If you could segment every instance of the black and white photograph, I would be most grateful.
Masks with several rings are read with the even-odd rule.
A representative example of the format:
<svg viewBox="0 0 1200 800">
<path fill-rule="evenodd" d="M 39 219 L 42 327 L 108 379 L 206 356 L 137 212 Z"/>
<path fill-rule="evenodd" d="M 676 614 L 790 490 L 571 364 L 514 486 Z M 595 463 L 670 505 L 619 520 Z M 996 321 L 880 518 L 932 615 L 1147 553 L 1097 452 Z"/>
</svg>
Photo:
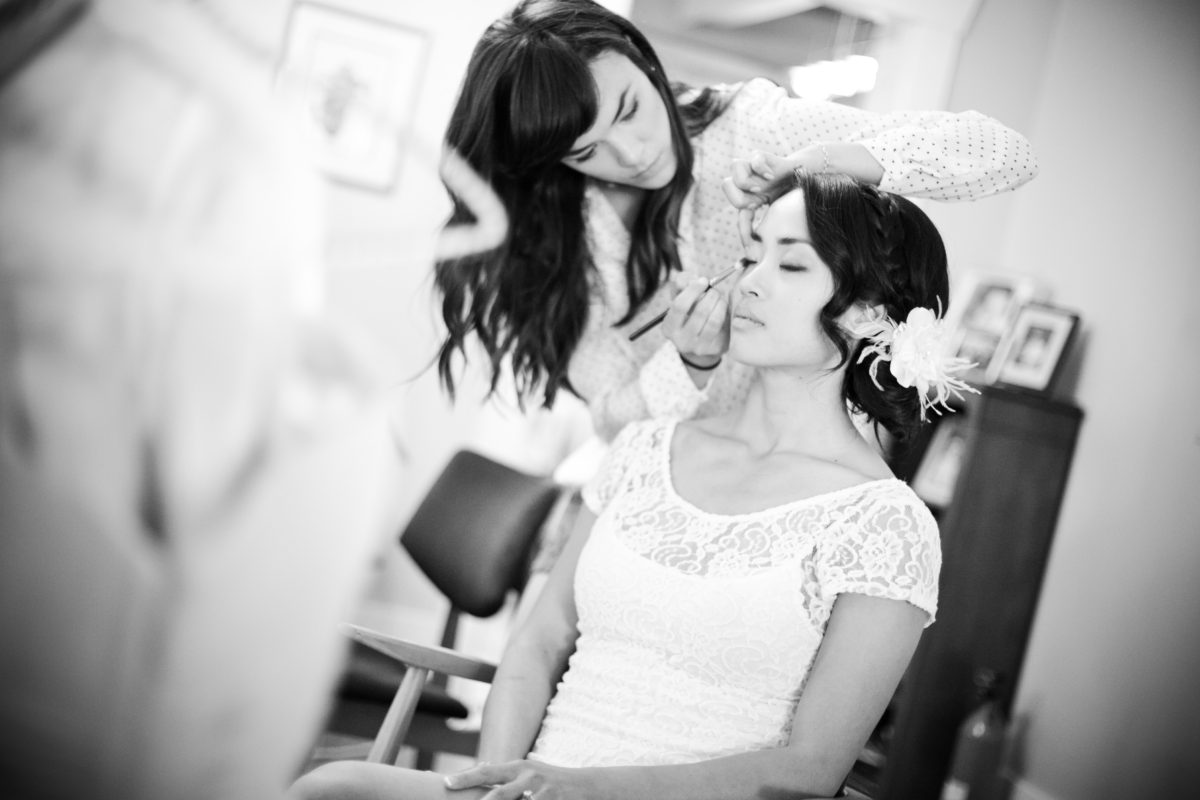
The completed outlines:
<svg viewBox="0 0 1200 800">
<path fill-rule="evenodd" d="M 1194 356 L 1200 207 L 1200 2 L 1175 0 L 0 0 L 0 776 L 2 800 L 1136 800 L 1200 794 L 1200 535 L 1200 364 Z"/>
</svg>

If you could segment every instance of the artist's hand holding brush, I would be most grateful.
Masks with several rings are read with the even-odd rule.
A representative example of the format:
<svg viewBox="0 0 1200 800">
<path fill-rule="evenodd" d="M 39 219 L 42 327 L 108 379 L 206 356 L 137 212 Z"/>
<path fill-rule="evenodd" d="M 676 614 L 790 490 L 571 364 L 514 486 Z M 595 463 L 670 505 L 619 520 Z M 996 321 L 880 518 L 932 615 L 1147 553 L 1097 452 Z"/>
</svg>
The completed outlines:
<svg viewBox="0 0 1200 800">
<path fill-rule="evenodd" d="M 705 386 L 711 377 L 711 372 L 720 362 L 729 345 L 729 315 L 728 288 L 734 281 L 717 282 L 698 277 L 683 288 L 675 298 L 662 323 L 663 335 L 673 342 L 697 387 Z"/>
</svg>

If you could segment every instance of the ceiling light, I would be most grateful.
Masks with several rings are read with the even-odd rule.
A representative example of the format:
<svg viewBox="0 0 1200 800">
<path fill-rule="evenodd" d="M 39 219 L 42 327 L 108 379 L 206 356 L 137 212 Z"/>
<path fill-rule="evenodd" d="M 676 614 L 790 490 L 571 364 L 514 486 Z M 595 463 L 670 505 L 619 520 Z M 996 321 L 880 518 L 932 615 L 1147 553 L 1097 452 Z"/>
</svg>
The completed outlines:
<svg viewBox="0 0 1200 800">
<path fill-rule="evenodd" d="M 821 61 L 810 64 L 792 67 L 788 71 L 792 90 L 797 96 L 812 99 L 830 99 L 836 97 L 848 97 L 867 92 L 874 88 L 878 71 L 877 59 L 863 55 L 851 55 L 844 58 L 832 61 Z"/>
</svg>

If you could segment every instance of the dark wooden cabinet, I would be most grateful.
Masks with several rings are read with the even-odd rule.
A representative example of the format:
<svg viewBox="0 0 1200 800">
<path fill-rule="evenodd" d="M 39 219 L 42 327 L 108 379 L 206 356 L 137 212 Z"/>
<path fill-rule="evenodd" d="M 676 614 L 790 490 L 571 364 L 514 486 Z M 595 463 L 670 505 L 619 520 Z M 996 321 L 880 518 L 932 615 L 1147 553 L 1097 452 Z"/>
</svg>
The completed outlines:
<svg viewBox="0 0 1200 800">
<path fill-rule="evenodd" d="M 933 508 L 939 520 L 943 557 L 937 622 L 927 630 L 877 733 L 849 781 L 850 787 L 876 800 L 937 800 L 949 765 L 958 727 L 974 704 L 973 676 L 979 668 L 993 668 L 1005 677 L 998 694 L 1006 712 L 1011 709 L 1082 416 L 1081 410 L 1072 404 L 999 388 L 986 388 L 981 396 L 969 398 L 960 411 L 965 438 L 964 456 L 947 505 Z M 928 452 L 929 433 L 893 463 L 898 475 L 911 480 Z"/>
</svg>

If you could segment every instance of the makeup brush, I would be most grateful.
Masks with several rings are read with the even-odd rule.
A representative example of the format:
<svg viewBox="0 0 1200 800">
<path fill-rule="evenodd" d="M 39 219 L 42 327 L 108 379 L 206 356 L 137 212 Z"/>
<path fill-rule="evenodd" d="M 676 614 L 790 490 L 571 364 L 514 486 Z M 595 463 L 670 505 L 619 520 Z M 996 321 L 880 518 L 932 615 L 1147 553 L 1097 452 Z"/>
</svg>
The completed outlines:
<svg viewBox="0 0 1200 800">
<path fill-rule="evenodd" d="M 629 341 L 634 341 L 661 323 L 665 318 L 668 312 L 664 311 L 631 333 L 628 337 Z M 717 284 L 724 280 L 739 270 L 742 266 L 742 262 L 738 261 L 725 270 L 709 280 L 707 286 L 702 294 L 707 292 Z"/>
</svg>

